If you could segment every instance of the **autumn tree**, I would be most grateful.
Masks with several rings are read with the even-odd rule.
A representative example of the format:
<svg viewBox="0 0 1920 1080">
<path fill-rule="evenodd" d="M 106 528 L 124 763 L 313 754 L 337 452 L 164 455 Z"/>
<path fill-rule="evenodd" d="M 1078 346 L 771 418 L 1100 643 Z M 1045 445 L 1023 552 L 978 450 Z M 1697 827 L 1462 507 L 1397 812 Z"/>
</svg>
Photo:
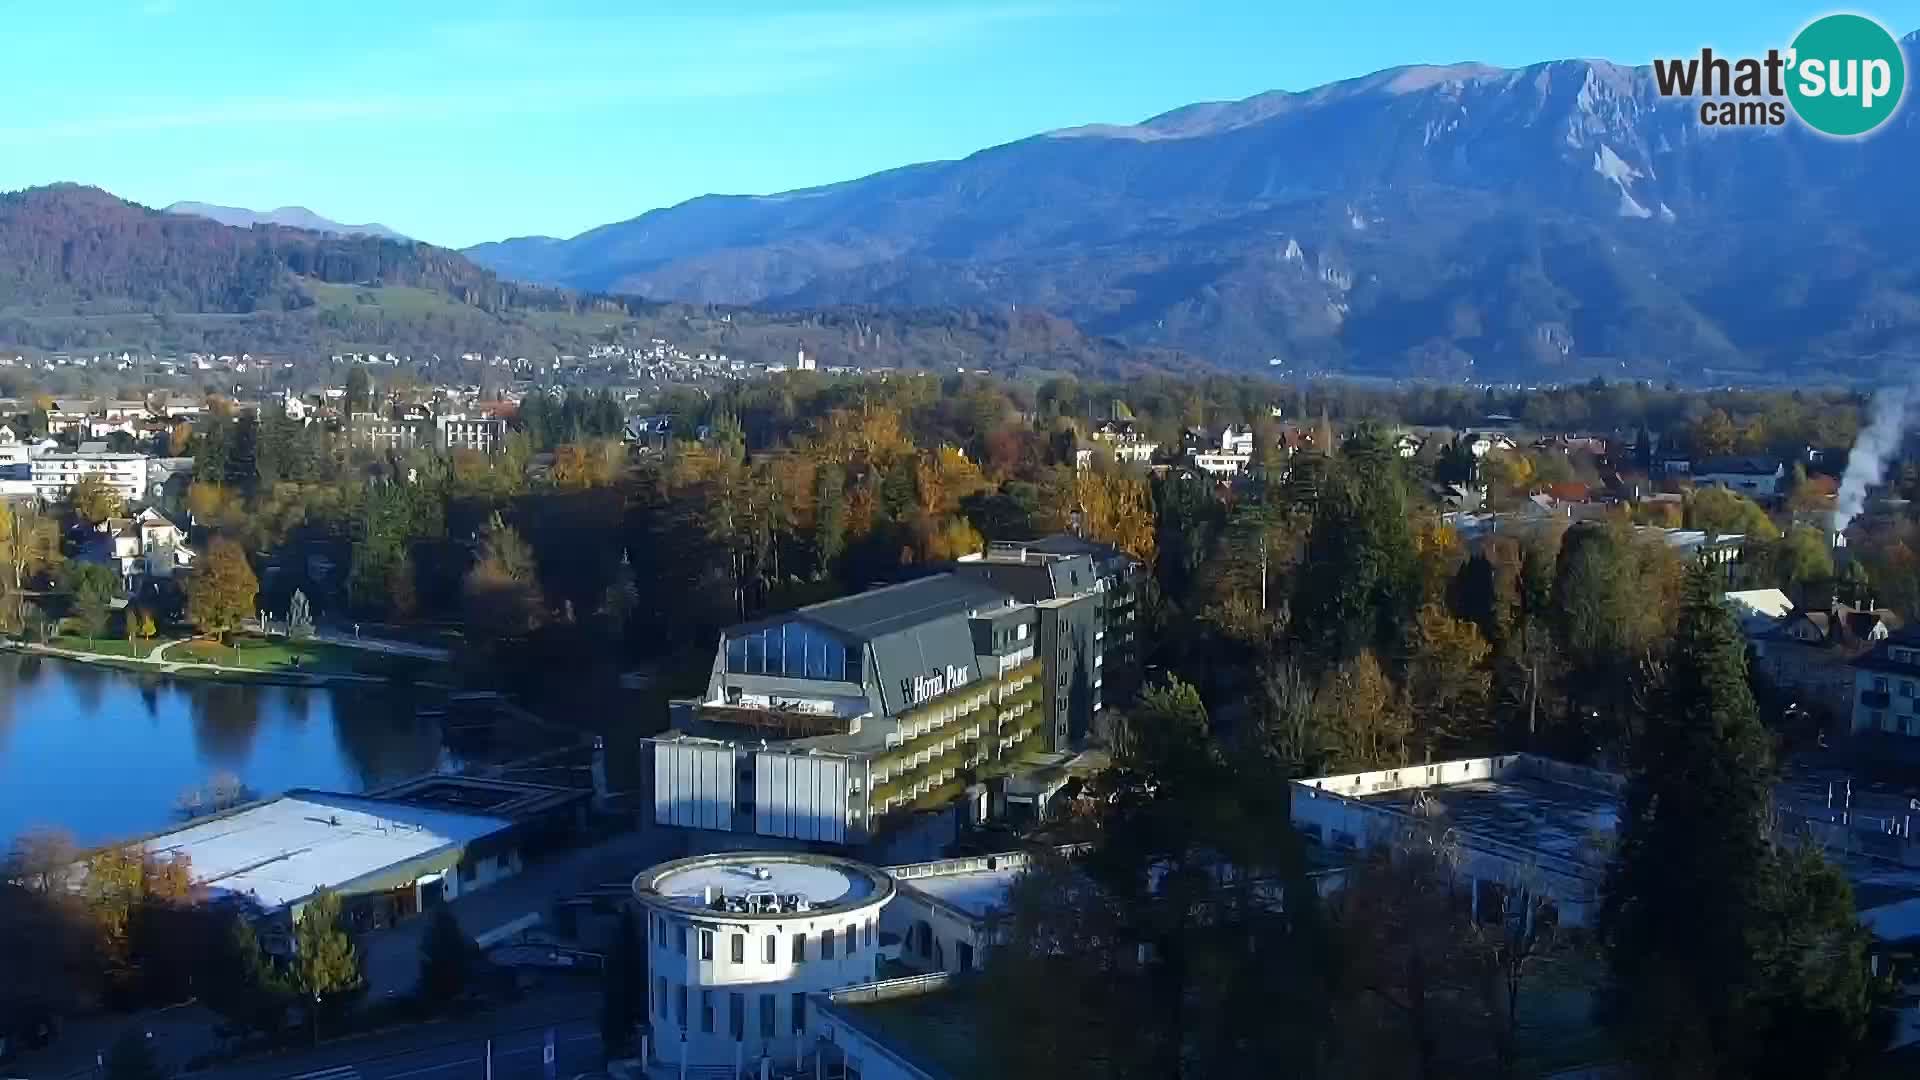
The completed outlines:
<svg viewBox="0 0 1920 1080">
<path fill-rule="evenodd" d="M 217 536 L 207 548 L 204 559 L 188 584 L 186 610 L 187 619 L 204 633 L 219 636 L 229 634 L 255 613 L 259 585 L 245 553 L 236 542 Z"/>
<path fill-rule="evenodd" d="M 463 591 L 469 626 L 482 634 L 505 637 L 524 635 L 538 626 L 545 613 L 534 552 L 520 534 L 496 513 L 491 517 L 484 530 L 478 559 L 466 576 Z"/>
<path fill-rule="evenodd" d="M 1405 696 L 1370 649 L 1328 671 L 1314 695 L 1317 721 L 1326 749 L 1328 767 L 1335 771 L 1360 771 L 1394 766 L 1406 762 L 1412 724 Z"/>
<path fill-rule="evenodd" d="M 66 501 L 73 516 L 86 525 L 95 525 L 124 512 L 125 500 L 102 474 L 90 472 L 82 476 L 67 492 Z"/>
<path fill-rule="evenodd" d="M 319 1031 L 319 1013 L 324 1009 L 339 1007 L 364 988 L 359 955 L 341 920 L 341 897 L 335 892 L 321 890 L 314 893 L 303 905 L 294 928 L 295 955 L 292 970 L 293 979 L 310 1014 L 316 1044 Z"/>
<path fill-rule="evenodd" d="M 1781 532 L 1764 510 L 1747 497 L 1725 488 L 1708 487 L 1695 491 L 1686 502 L 1686 519 L 1688 527 L 1718 535 L 1740 535 L 1751 541 L 1772 541 L 1780 538 Z"/>
<path fill-rule="evenodd" d="M 1418 614 L 1407 673 L 1408 697 L 1412 707 L 1415 736 L 1435 757 L 1457 757 L 1487 745 L 1493 732 L 1489 708 L 1490 673 L 1487 664 L 1492 651 L 1473 622 L 1452 617 L 1439 603 L 1427 603 Z"/>
</svg>

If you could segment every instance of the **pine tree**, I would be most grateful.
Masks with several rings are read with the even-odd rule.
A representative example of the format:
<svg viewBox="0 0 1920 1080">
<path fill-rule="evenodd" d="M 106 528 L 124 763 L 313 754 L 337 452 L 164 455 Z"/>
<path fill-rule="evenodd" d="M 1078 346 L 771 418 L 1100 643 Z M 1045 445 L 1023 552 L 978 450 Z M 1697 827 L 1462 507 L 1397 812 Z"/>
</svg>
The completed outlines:
<svg viewBox="0 0 1920 1080">
<path fill-rule="evenodd" d="M 1772 775 L 1771 749 L 1747 680 L 1745 646 L 1729 611 L 1718 602 L 1712 570 L 1699 564 L 1688 573 L 1680 621 L 1665 675 L 1640 739 L 1624 806 L 1618 848 L 1609 872 L 1601 923 L 1610 975 L 1607 1013 L 1632 1058 L 1656 1076 L 1742 1076 L 1743 1044 L 1753 1028 L 1758 970 L 1751 942 L 1769 875 L 1771 857 L 1765 840 Z"/>
<path fill-rule="evenodd" d="M 645 953 L 634 914 L 630 910 L 622 912 L 615 941 L 603 971 L 603 992 L 601 1022 L 602 1045 L 609 1060 L 624 1057 L 632 1052 L 634 1025 L 644 1008 L 646 982 Z"/>
<path fill-rule="evenodd" d="M 105 1080 L 164 1080 L 166 1074 L 156 1059 L 150 1041 L 144 1032 L 129 1028 L 118 1037 L 106 1055 L 104 1074 Z"/>
<path fill-rule="evenodd" d="M 291 989 L 268 960 L 247 917 L 236 916 L 215 954 L 208 976 L 200 981 L 200 998 L 206 1005 L 234 1025 L 269 1035 L 278 1031 L 284 1021 Z"/>
<path fill-rule="evenodd" d="M 444 1008 L 467 992 L 474 973 L 477 947 L 461 928 L 451 911 L 443 906 L 434 912 L 420 943 L 420 971 L 417 994 L 430 1008 Z"/>
</svg>

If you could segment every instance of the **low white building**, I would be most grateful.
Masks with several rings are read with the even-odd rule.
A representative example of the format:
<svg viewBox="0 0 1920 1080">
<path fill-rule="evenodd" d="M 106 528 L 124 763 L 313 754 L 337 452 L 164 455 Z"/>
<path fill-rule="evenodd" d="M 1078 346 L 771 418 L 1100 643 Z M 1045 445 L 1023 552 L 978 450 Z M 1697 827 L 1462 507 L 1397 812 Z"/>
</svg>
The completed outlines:
<svg viewBox="0 0 1920 1080">
<path fill-rule="evenodd" d="M 1696 487 L 1720 487 L 1754 497 L 1766 498 L 1778 495 L 1786 477 L 1784 466 L 1780 462 L 1765 458 L 1750 457 L 1704 459 L 1693 464 L 1691 472 Z"/>
<path fill-rule="evenodd" d="M 1439 821 L 1459 844 L 1458 882 L 1476 907 L 1522 880 L 1553 902 L 1560 925 L 1584 926 L 1597 914 L 1607 850 L 1616 831 L 1624 777 L 1528 754 L 1431 763 L 1290 782 L 1293 826 L 1329 850 L 1361 852 L 1393 844 L 1423 825 Z"/>
<path fill-rule="evenodd" d="M 80 450 L 71 452 L 47 452 L 30 458 L 31 476 L 36 494 L 45 502 L 61 501 L 84 476 L 96 475 L 125 500 L 142 501 L 146 493 L 148 456 L 136 453 L 114 453 L 105 451 L 101 444 L 83 444 Z"/>
<path fill-rule="evenodd" d="M 653 1037 L 646 1054 L 653 1063 L 702 1070 L 753 1069 L 762 1061 L 801 1066 L 819 1032 L 807 1004 L 811 994 L 874 981 L 880 957 L 878 922 L 897 891 L 888 874 L 850 859 L 806 853 L 743 852 L 692 857 L 657 865 L 635 877 L 632 891 L 645 919 L 649 954 L 648 1014 Z"/>
</svg>

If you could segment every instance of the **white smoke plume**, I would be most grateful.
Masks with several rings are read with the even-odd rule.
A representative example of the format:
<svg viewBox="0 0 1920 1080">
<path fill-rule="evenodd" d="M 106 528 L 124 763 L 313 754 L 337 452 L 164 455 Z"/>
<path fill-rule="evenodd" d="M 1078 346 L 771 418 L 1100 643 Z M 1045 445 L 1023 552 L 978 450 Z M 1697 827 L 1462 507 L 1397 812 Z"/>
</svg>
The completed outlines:
<svg viewBox="0 0 1920 1080">
<path fill-rule="evenodd" d="M 1838 493 L 1833 527 L 1835 532 L 1843 532 L 1864 509 L 1868 492 L 1884 481 L 1889 463 L 1900 447 L 1903 434 L 1920 409 L 1920 384 L 1909 383 L 1901 386 L 1887 387 L 1876 393 L 1872 403 L 1869 424 L 1859 435 L 1851 451 Z"/>
</svg>

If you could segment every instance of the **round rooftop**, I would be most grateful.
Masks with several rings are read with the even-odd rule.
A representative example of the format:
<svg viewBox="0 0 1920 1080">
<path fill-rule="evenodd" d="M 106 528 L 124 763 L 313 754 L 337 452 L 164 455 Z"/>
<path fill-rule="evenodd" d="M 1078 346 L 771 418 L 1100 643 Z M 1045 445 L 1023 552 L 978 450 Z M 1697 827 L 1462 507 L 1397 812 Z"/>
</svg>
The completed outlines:
<svg viewBox="0 0 1920 1080">
<path fill-rule="evenodd" d="M 829 914 L 884 903 L 895 891 L 892 877 L 852 859 L 803 853 L 730 852 L 669 861 L 636 875 L 632 888 L 637 899 L 655 907 L 667 907 L 690 914 L 779 919 L 802 915 Z"/>
</svg>

